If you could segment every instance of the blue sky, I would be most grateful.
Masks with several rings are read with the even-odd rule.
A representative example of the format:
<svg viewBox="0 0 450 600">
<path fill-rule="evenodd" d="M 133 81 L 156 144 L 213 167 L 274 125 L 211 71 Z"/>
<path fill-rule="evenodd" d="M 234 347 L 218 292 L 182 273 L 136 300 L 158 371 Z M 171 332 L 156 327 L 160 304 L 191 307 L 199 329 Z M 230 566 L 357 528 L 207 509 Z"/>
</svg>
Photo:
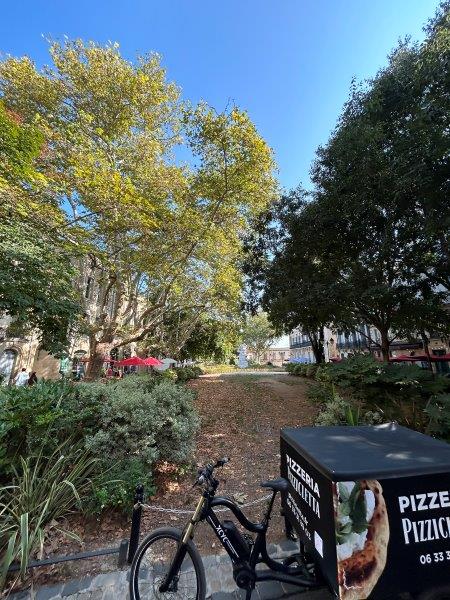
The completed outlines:
<svg viewBox="0 0 450 600">
<path fill-rule="evenodd" d="M 423 39 L 422 26 L 434 13 L 439 0 L 101 0 L 18 0 L 3 4 L 0 26 L 0 51 L 16 55 L 27 54 L 40 65 L 48 61 L 47 44 L 42 35 L 60 39 L 64 35 L 103 42 L 118 41 L 123 54 L 128 58 L 152 50 L 161 53 L 169 78 L 182 87 L 183 97 L 195 101 L 203 99 L 220 111 L 231 101 L 246 109 L 262 134 L 275 152 L 281 184 L 288 188 L 309 182 L 309 170 L 317 146 L 327 140 L 346 98 L 352 77 L 361 80 L 372 75 L 386 63 L 386 57 L 399 38 L 409 34 L 414 39 Z"/>
</svg>

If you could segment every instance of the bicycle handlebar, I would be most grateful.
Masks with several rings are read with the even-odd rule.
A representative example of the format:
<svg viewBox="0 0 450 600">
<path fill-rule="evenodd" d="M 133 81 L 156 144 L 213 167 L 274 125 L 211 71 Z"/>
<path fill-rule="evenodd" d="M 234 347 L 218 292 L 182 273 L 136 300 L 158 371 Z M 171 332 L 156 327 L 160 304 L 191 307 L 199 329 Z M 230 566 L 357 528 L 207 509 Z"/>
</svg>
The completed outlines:
<svg viewBox="0 0 450 600">
<path fill-rule="evenodd" d="M 194 485 L 201 485 L 208 482 L 211 478 L 213 473 L 216 468 L 220 468 L 229 462 L 229 457 L 224 457 L 224 458 L 217 460 L 214 465 L 208 464 L 202 469 L 198 469 L 198 476 Z"/>
</svg>

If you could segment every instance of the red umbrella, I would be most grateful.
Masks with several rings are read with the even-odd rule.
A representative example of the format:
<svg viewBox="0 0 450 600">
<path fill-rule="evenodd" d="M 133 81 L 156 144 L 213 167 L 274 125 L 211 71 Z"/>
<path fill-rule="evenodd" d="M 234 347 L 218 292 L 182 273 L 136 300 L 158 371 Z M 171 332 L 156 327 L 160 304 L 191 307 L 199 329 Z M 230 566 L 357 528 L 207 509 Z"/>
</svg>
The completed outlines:
<svg viewBox="0 0 450 600">
<path fill-rule="evenodd" d="M 163 364 L 160 360 L 153 357 L 149 357 L 145 359 L 144 360 L 144 364 L 148 366 L 159 366 Z"/>
<path fill-rule="evenodd" d="M 139 357 L 135 356 L 119 361 L 115 362 L 116 366 L 146 366 L 147 364 L 144 360 Z"/>
</svg>

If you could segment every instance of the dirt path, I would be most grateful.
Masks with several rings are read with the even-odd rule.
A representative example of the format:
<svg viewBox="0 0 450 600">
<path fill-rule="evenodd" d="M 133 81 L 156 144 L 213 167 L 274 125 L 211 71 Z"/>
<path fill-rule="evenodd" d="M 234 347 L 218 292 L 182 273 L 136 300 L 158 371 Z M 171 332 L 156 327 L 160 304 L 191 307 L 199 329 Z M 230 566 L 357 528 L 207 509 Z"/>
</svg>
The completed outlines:
<svg viewBox="0 0 450 600">
<path fill-rule="evenodd" d="M 264 378 L 264 377 L 256 381 L 257 385 L 261 386 L 272 391 L 274 393 L 283 401 L 288 403 L 292 401 L 299 403 L 299 408 L 303 407 L 310 411 L 310 404 L 306 399 L 306 391 L 310 384 L 304 378 L 294 378 L 286 374 L 283 374 Z"/>
</svg>

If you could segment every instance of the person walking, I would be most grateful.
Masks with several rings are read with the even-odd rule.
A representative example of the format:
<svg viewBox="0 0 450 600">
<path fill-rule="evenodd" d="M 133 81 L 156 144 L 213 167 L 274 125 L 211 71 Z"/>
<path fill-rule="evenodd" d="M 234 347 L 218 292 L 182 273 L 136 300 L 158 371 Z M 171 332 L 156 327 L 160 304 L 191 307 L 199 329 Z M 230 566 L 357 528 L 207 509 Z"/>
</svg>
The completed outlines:
<svg viewBox="0 0 450 600">
<path fill-rule="evenodd" d="M 36 372 L 32 372 L 29 377 L 28 381 L 28 385 L 31 386 L 37 383 L 38 381 L 37 377 Z"/>
<path fill-rule="evenodd" d="M 14 382 L 15 386 L 22 386 L 26 385 L 29 379 L 29 375 L 25 368 L 21 368 L 23 369 L 15 376 Z"/>
</svg>

